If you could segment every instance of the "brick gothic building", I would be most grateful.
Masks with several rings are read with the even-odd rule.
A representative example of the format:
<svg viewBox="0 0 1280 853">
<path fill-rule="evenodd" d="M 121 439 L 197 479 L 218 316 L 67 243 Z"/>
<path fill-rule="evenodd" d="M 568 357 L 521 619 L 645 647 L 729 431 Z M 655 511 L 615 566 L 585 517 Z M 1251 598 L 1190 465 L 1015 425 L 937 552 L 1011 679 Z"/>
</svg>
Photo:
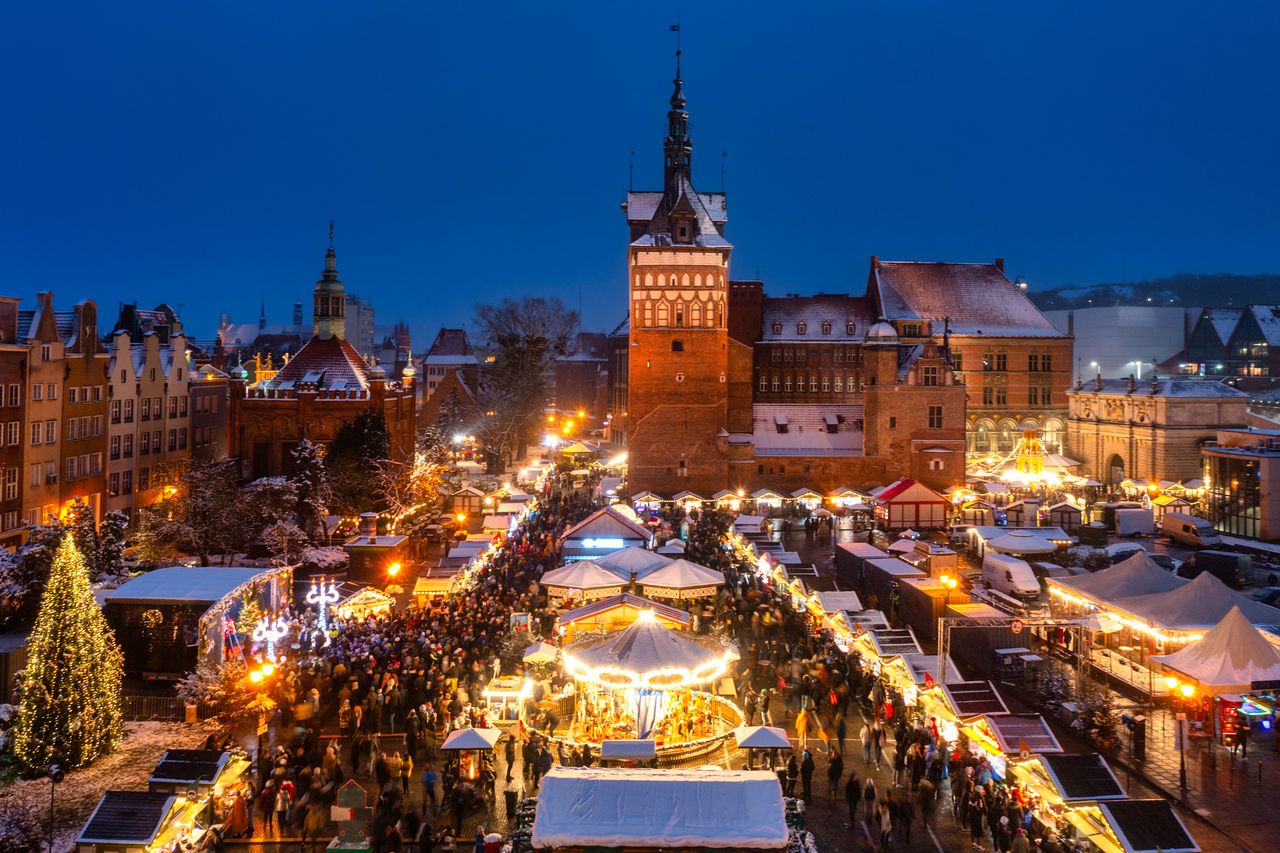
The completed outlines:
<svg viewBox="0 0 1280 853">
<path fill-rule="evenodd" d="M 314 334 L 293 359 L 286 362 L 278 371 L 267 369 L 256 372 L 254 384 L 248 384 L 248 373 L 241 367 L 231 371 L 228 428 L 229 455 L 240 457 L 245 477 L 254 478 L 287 473 L 292 450 L 303 437 L 323 445 L 330 443 L 341 426 L 371 408 L 382 412 L 390 433 L 392 458 L 407 459 L 412 455 L 415 436 L 415 398 L 412 375 L 402 381 L 387 376 L 384 369 L 370 366 L 345 338 L 345 291 L 336 269 L 336 257 L 332 242 L 326 255 L 324 272 L 314 288 Z"/>
<path fill-rule="evenodd" d="M 664 148 L 664 182 L 662 191 L 630 192 L 624 205 L 631 236 L 628 260 L 630 314 L 626 412 L 630 489 L 672 493 L 686 489 L 708 496 L 723 488 L 866 486 L 908 475 L 939 488 L 964 480 L 965 391 L 951 369 L 946 336 L 940 332 L 904 342 L 895 326 L 874 320 L 882 308 L 875 295 L 767 299 L 761 282 L 729 280 L 731 245 L 723 234 L 727 215 L 725 194 L 698 192 L 692 182 L 692 144 L 678 64 Z"/>
</svg>

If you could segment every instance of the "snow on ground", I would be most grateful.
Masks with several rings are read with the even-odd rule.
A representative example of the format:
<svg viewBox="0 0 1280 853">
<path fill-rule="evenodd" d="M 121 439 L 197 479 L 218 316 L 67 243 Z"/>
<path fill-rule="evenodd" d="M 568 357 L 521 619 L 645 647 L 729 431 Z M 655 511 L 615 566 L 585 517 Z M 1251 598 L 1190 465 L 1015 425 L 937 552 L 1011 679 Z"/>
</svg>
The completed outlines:
<svg viewBox="0 0 1280 853">
<path fill-rule="evenodd" d="M 146 790 L 146 781 L 166 748 L 199 748 L 210 733 L 218 731 L 217 724 L 207 722 L 195 725 L 173 722 L 142 721 L 125 723 L 127 735 L 116 752 L 88 767 L 68 773 L 64 782 L 58 785 L 55 797 L 55 841 L 53 849 L 59 853 L 72 850 L 75 838 L 106 790 Z M 44 778 L 22 780 L 0 788 L 0 812 L 19 807 L 32 812 L 41 826 L 48 827 L 50 782 Z"/>
</svg>

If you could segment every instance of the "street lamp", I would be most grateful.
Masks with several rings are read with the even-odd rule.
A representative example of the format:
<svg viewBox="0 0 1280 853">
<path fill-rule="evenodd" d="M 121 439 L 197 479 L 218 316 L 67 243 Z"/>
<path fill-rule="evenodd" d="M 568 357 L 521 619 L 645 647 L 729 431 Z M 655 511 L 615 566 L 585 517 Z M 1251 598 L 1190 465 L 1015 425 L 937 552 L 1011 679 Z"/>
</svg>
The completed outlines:
<svg viewBox="0 0 1280 853">
<path fill-rule="evenodd" d="M 47 778 L 51 781 L 48 841 L 48 847 L 49 853 L 53 853 L 54 837 L 54 802 L 56 785 L 62 782 L 65 777 L 65 773 L 59 764 L 52 764 L 47 771 Z"/>
</svg>

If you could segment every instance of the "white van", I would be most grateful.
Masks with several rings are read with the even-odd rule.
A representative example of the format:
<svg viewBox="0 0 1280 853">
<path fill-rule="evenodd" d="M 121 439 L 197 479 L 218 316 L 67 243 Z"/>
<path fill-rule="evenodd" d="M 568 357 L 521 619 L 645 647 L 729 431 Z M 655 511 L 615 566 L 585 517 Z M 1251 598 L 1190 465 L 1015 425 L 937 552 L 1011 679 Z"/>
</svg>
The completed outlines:
<svg viewBox="0 0 1280 853">
<path fill-rule="evenodd" d="M 1198 547 L 1213 547 L 1221 544 L 1221 538 L 1209 520 L 1182 513 L 1166 512 L 1161 523 L 1161 531 L 1169 536 L 1174 541 L 1181 544 Z"/>
<path fill-rule="evenodd" d="M 1039 599 L 1041 591 L 1040 584 L 1029 564 L 1022 560 L 988 550 L 983 559 L 982 577 L 988 587 L 1025 602 L 1032 602 Z"/>
</svg>

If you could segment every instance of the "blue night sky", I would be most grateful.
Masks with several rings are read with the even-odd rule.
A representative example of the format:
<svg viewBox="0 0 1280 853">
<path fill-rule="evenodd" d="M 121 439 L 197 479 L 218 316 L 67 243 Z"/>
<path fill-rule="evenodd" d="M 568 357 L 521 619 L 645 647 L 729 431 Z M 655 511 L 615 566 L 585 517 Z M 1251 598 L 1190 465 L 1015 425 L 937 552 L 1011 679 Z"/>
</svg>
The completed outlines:
<svg viewBox="0 0 1280 853">
<path fill-rule="evenodd" d="M 59 306 L 94 297 L 110 323 L 118 300 L 179 304 L 190 332 L 211 338 L 219 312 L 252 322 L 264 297 L 270 322 L 287 322 L 295 298 L 306 300 L 321 269 L 329 218 L 336 219 L 339 267 L 349 291 L 373 299 L 380 323 L 409 320 L 419 349 L 440 324 L 465 324 L 476 302 L 510 294 L 554 292 L 584 311 L 587 327 L 611 328 L 624 314 L 626 228 L 619 209 L 634 148 L 636 188 L 656 188 L 672 67 L 674 6 L 589 2 L 487 4 L 282 2 L 8 3 L 0 12 L 6 119 L 0 142 L 7 173 L 0 185 L 0 237 L 7 295 L 54 289 Z M 1201 272 L 1280 272 L 1278 8 L 1274 3 L 860 3 L 684 3 L 682 23 L 696 183 L 706 191 L 720 188 L 720 153 L 726 150 L 734 276 L 764 278 L 769 292 L 864 291 L 868 255 L 899 259 L 985 260 L 1000 256 L 1033 287 Z"/>
</svg>

